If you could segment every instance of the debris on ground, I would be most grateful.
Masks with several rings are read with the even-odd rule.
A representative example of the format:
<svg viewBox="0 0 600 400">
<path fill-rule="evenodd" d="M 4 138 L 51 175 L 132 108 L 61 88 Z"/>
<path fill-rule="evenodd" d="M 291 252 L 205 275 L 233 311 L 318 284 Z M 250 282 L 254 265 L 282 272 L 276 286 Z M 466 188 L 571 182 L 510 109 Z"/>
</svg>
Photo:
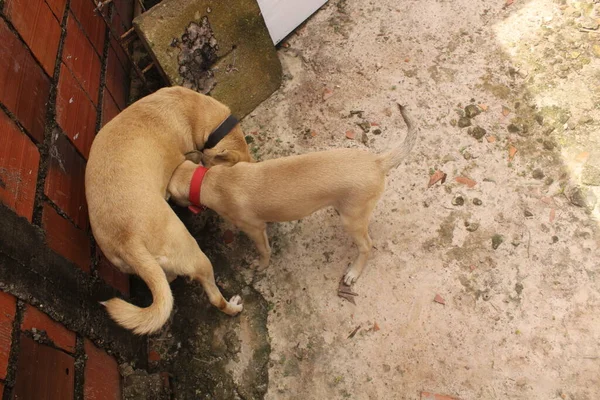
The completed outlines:
<svg viewBox="0 0 600 400">
<path fill-rule="evenodd" d="M 345 135 L 347 139 L 349 139 L 354 140 L 355 138 L 355 132 L 353 130 L 349 130 L 347 131 L 346 131 Z"/>
<path fill-rule="evenodd" d="M 368 133 L 370 131 L 371 125 L 368 121 L 363 121 L 359 123 L 356 124 L 363 130 L 364 133 Z"/>
<path fill-rule="evenodd" d="M 469 178 L 463 176 L 459 176 L 455 178 L 455 181 L 461 184 L 465 185 L 470 188 L 472 188 L 476 186 L 476 181 L 473 180 Z"/>
<path fill-rule="evenodd" d="M 360 329 L 361 327 L 361 325 L 358 325 L 349 335 L 347 338 L 349 339 L 353 338 Z"/>
<path fill-rule="evenodd" d="M 464 204 L 465 200 L 464 199 L 461 195 L 457 195 L 457 196 L 453 198 L 452 203 L 452 205 L 459 206 L 465 205 Z"/>
<path fill-rule="evenodd" d="M 498 234 L 494 234 L 492 237 L 491 241 L 492 243 L 492 247 L 495 251 L 504 241 L 504 237 L 502 235 Z"/>
<path fill-rule="evenodd" d="M 469 128 L 468 133 L 471 136 L 478 140 L 479 140 L 485 136 L 487 132 L 485 129 L 479 126 L 474 126 L 473 128 Z"/>
<path fill-rule="evenodd" d="M 434 298 L 434 302 L 444 305 L 445 305 L 445 301 L 443 297 L 441 295 L 437 294 L 436 294 Z"/>
<path fill-rule="evenodd" d="M 466 230 L 470 232 L 475 232 L 479 228 L 480 224 L 476 222 L 470 222 L 466 221 L 465 224 Z"/>
<path fill-rule="evenodd" d="M 457 125 L 459 128 L 463 128 L 471 126 L 471 120 L 467 117 L 460 117 L 457 123 Z"/>
<path fill-rule="evenodd" d="M 353 291 L 351 286 L 345 284 L 343 278 L 342 278 L 339 283 L 338 288 L 337 295 L 342 298 L 350 302 L 355 305 L 356 305 L 355 298 L 355 296 L 359 296 L 357 295 L 359 294 Z"/>
<path fill-rule="evenodd" d="M 420 400 L 460 400 L 459 398 L 451 396 L 426 392 L 422 391 L 424 392 L 421 392 L 421 396 Z"/>
<path fill-rule="evenodd" d="M 517 152 L 518 151 L 516 147 L 512 145 L 509 145 L 509 158 L 508 156 L 509 161 L 512 161 Z"/>
<path fill-rule="evenodd" d="M 465 116 L 468 118 L 473 118 L 480 114 L 482 111 L 478 106 L 474 104 L 469 104 L 471 105 L 467 105 L 464 110 L 465 112 Z"/>
<path fill-rule="evenodd" d="M 446 179 L 447 175 L 447 174 L 440 170 L 436 170 L 430 177 L 428 184 L 428 188 L 432 187 L 435 183 L 439 182 L 443 185 Z"/>
</svg>

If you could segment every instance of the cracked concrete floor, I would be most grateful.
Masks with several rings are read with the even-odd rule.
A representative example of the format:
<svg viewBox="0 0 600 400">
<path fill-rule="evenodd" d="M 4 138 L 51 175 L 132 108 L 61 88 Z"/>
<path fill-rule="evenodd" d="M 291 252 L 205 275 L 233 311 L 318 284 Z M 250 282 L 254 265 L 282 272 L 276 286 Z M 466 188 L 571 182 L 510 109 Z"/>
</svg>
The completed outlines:
<svg viewBox="0 0 600 400">
<path fill-rule="evenodd" d="M 600 5 L 590 1 L 517 0 L 511 1 L 361 0 L 330 2 L 284 44 L 279 53 L 286 73 L 283 87 L 242 122 L 256 155 L 261 159 L 341 147 L 357 147 L 380 152 L 402 138 L 406 129 L 394 104 L 405 103 L 420 124 L 420 140 L 405 163 L 389 174 L 387 189 L 373 215 L 370 231 L 376 249 L 364 274 L 355 285 L 356 306 L 336 296 L 338 280 L 357 253 L 333 210 L 324 210 L 297 222 L 270 225 L 269 233 L 275 252 L 264 276 L 244 269 L 245 278 L 269 301 L 268 329 L 271 340 L 267 399 L 420 399 L 422 391 L 469 399 L 591 399 L 600 398 L 600 296 L 598 284 L 598 209 L 595 205 L 600 183 L 600 69 Z M 247 262 L 257 255 L 247 241 L 236 240 L 230 247 L 241 249 Z M 447 179 L 428 188 L 428 180 L 437 169 L 447 174 Z M 446 304 L 433 301 L 438 294 Z"/>
</svg>

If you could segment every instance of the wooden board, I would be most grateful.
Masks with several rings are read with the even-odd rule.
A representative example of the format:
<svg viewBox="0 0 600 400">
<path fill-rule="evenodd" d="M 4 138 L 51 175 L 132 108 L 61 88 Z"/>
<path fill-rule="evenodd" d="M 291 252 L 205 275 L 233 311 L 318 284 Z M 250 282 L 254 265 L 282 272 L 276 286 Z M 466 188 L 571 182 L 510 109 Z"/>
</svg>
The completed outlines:
<svg viewBox="0 0 600 400">
<path fill-rule="evenodd" d="M 323 5 L 328 0 L 257 0 L 271 38 L 274 44 L 278 44 L 282 40 Z"/>
</svg>

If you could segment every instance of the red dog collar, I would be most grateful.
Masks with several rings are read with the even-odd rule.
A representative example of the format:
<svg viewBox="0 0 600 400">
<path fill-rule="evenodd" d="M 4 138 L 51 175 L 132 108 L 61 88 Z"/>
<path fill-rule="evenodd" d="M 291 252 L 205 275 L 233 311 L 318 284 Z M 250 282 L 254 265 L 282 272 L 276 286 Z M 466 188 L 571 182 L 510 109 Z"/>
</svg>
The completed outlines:
<svg viewBox="0 0 600 400">
<path fill-rule="evenodd" d="M 189 194 L 189 200 L 192 204 L 187 208 L 196 215 L 207 208 L 201 204 L 201 187 L 204 177 L 208 170 L 209 169 L 202 166 L 199 166 L 194 172 L 191 180 Z"/>
</svg>

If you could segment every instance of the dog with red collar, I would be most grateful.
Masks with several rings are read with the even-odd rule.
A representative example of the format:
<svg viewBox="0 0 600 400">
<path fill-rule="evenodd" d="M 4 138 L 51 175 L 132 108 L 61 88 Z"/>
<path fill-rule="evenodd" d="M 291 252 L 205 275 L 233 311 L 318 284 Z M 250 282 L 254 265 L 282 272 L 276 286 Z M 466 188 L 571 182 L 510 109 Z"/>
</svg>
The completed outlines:
<svg viewBox="0 0 600 400">
<path fill-rule="evenodd" d="M 110 262 L 122 271 L 140 276 L 152 292 L 153 304 L 146 308 L 140 308 L 116 297 L 103 303 L 109 314 L 116 322 L 138 334 L 152 333 L 160 329 L 169 318 L 173 305 L 173 296 L 168 282 L 179 275 L 189 276 L 201 283 L 211 303 L 227 314 L 234 315 L 242 310 L 241 299 L 236 295 L 229 301 L 225 300 L 215 283 L 212 265 L 168 203 L 167 185 L 175 169 L 193 152 L 202 151 L 202 160 L 209 165 L 232 165 L 241 161 L 252 162 L 243 133 L 236 119 L 231 116 L 229 108 L 212 98 L 181 87 L 171 87 L 162 89 L 132 104 L 103 127 L 92 144 L 85 176 L 86 195 L 92 231 L 98 245 Z"/>
<path fill-rule="evenodd" d="M 188 160 L 182 163 L 175 171 L 168 185 L 168 190 L 174 203 L 182 206 L 210 208 L 245 232 L 254 242 L 260 255 L 258 266 L 262 269 L 268 265 L 271 251 L 266 231 L 266 222 L 282 222 L 302 219 L 320 209 L 331 206 L 337 210 L 347 231 L 351 235 L 359 250 L 358 257 L 345 273 L 344 282 L 349 286 L 361 275 L 371 251 L 372 243 L 368 233 L 368 226 L 372 212 L 384 190 L 386 174 L 392 169 L 397 167 L 410 152 L 416 141 L 417 129 L 404 108 L 399 106 L 408 130 L 404 142 L 387 152 L 378 154 L 356 149 L 338 149 L 279 158 L 256 163 L 241 162 L 231 167 L 217 166 L 206 168 Z"/>
</svg>

